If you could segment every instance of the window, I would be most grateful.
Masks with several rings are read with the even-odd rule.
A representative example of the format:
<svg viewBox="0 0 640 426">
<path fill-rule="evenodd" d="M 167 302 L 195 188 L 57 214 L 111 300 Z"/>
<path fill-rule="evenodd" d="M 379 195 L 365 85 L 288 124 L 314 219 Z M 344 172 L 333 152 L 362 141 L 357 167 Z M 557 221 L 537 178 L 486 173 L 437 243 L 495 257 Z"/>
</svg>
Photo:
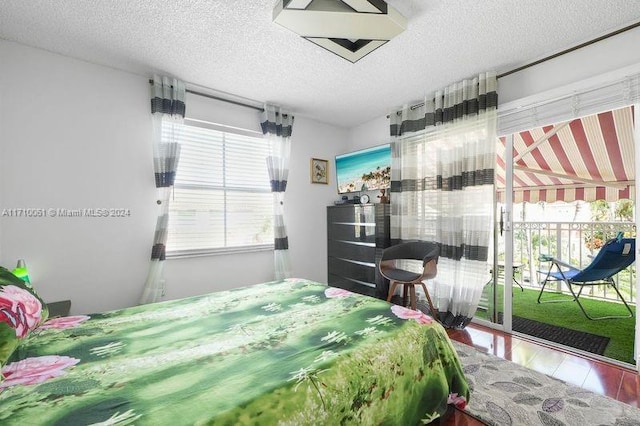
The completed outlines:
<svg viewBox="0 0 640 426">
<path fill-rule="evenodd" d="M 181 151 L 173 193 L 170 200 L 170 213 L 167 250 L 168 256 L 181 256 L 233 251 L 241 251 L 273 248 L 273 204 L 265 158 L 269 155 L 269 146 L 259 133 L 218 126 L 194 120 L 185 120 L 184 134 L 181 140 Z"/>
</svg>

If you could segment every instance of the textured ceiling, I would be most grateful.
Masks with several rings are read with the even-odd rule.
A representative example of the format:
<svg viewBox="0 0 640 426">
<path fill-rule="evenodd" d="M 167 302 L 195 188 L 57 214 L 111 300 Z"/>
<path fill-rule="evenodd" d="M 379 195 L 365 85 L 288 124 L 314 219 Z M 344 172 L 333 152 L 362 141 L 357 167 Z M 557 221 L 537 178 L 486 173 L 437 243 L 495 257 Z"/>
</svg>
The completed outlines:
<svg viewBox="0 0 640 426">
<path fill-rule="evenodd" d="M 605 0 L 387 0 L 408 19 L 408 29 L 381 48 L 353 64 L 271 22 L 274 0 L 215 1 L 211 0 L 168 1 L 164 0 L 0 0 L 0 37 L 88 61 L 145 75 L 160 72 L 218 91 L 260 101 L 270 101 L 292 109 L 296 114 L 344 127 L 351 127 L 386 114 L 395 107 L 418 99 L 435 88 L 489 69 L 502 72 L 640 20 L 640 0 L 611 1 Z"/>
</svg>

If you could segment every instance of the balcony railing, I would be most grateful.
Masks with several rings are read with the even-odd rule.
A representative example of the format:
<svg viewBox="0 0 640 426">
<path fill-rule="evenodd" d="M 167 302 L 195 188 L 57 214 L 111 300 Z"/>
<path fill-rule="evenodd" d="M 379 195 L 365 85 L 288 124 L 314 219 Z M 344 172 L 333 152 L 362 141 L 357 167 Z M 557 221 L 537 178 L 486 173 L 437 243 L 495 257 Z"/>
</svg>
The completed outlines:
<svg viewBox="0 0 640 426">
<path fill-rule="evenodd" d="M 549 262 L 539 262 L 539 255 L 544 254 L 561 259 L 581 269 L 587 266 L 603 243 L 622 232 L 628 237 L 635 237 L 635 227 L 633 222 L 513 222 L 514 238 L 514 253 L 513 258 L 514 264 L 521 264 L 519 281 L 523 286 L 538 289 L 545 275 L 538 271 L 549 269 Z M 616 284 L 628 303 L 635 303 L 635 263 L 614 277 Z M 619 300 L 614 290 L 605 285 L 586 287 L 583 295 L 612 301 Z M 504 239 L 500 239 L 498 248 L 499 260 L 504 261 Z M 558 291 L 568 291 L 559 281 L 556 286 Z"/>
</svg>

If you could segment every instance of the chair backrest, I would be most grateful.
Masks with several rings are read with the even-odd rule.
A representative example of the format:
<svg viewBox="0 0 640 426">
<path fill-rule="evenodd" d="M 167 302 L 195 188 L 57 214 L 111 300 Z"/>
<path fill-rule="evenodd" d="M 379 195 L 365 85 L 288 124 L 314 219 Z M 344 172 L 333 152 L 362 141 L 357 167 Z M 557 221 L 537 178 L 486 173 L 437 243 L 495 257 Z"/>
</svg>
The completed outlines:
<svg viewBox="0 0 640 426">
<path fill-rule="evenodd" d="M 440 248 L 437 243 L 425 241 L 411 241 L 394 245 L 383 250 L 381 261 L 388 260 L 404 259 L 421 260 L 424 264 L 433 259 L 437 260 L 439 256 Z"/>
<path fill-rule="evenodd" d="M 635 260 L 635 238 L 623 238 L 621 239 L 613 239 L 608 241 L 601 247 L 599 252 L 590 264 L 572 278 L 572 282 L 589 282 L 607 279 L 618 273 L 632 264 Z"/>
</svg>

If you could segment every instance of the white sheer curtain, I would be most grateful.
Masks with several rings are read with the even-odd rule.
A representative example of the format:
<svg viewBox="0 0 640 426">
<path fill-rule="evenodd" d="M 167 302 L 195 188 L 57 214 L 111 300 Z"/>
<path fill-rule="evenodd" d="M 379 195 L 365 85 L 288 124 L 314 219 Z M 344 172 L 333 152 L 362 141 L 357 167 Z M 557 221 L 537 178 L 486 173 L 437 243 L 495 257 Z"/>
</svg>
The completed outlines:
<svg viewBox="0 0 640 426">
<path fill-rule="evenodd" d="M 281 280 L 291 277 L 291 264 L 288 246 L 288 236 L 286 227 L 285 204 L 285 194 L 289 170 L 291 138 L 294 117 L 290 114 L 285 113 L 273 105 L 265 105 L 261 121 L 262 130 L 269 144 L 270 154 L 267 159 L 267 165 L 273 197 L 274 258 L 275 280 Z"/>
<path fill-rule="evenodd" d="M 151 255 L 150 267 L 139 304 L 159 302 L 164 292 L 164 281 L 163 274 L 169 217 L 169 199 L 174 182 L 180 154 L 180 141 L 183 129 L 185 110 L 185 86 L 183 82 L 166 77 L 154 76 L 153 85 L 151 91 L 151 107 L 153 126 L 153 149 L 154 171 L 157 195 L 157 203 L 158 213 Z"/>
<path fill-rule="evenodd" d="M 455 84 L 425 100 L 425 104 L 419 108 L 406 108 L 391 116 L 391 132 L 394 137 L 391 196 L 391 238 L 394 243 L 412 240 L 436 241 L 440 246 L 440 256 L 437 275 L 433 283 L 432 296 L 437 307 L 439 320 L 448 327 L 462 328 L 469 323 L 474 314 L 484 287 L 490 278 L 488 260 L 493 220 L 494 180 L 497 94 L 494 74 L 484 74 L 476 78 Z"/>
</svg>

